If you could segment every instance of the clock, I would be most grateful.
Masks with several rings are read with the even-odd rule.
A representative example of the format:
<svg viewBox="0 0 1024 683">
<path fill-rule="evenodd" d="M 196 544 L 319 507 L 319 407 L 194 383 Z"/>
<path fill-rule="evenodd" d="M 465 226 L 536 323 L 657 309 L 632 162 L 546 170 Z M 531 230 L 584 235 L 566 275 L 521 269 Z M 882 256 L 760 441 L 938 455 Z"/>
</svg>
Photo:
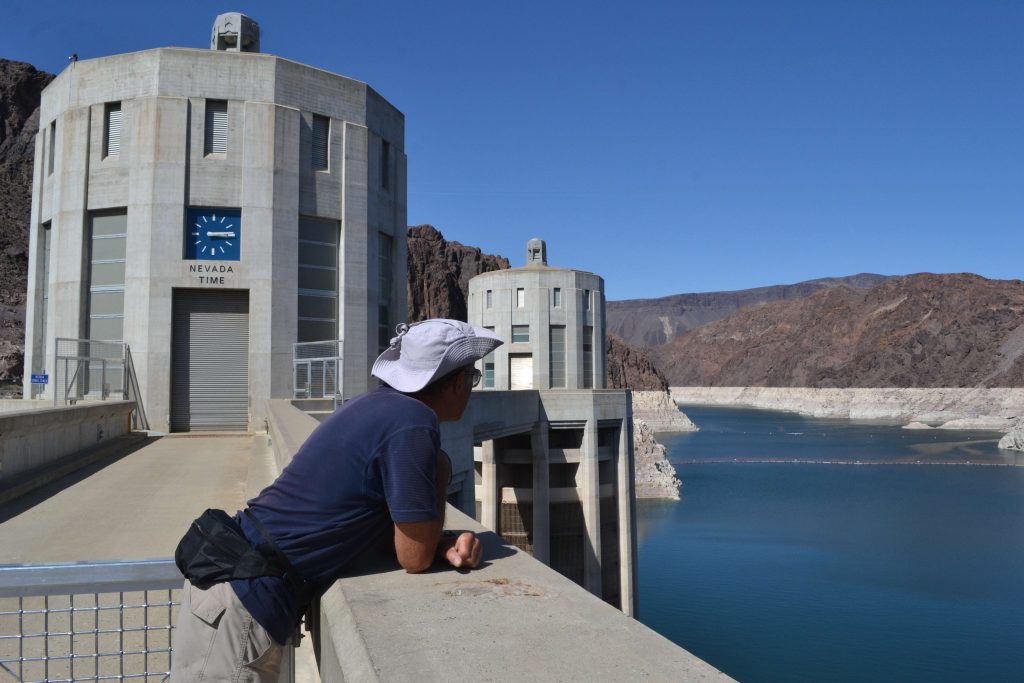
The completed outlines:
<svg viewBox="0 0 1024 683">
<path fill-rule="evenodd" d="M 196 260 L 240 261 L 241 217 L 239 209 L 221 208 L 193 208 L 188 208 L 185 229 L 185 259 Z"/>
</svg>

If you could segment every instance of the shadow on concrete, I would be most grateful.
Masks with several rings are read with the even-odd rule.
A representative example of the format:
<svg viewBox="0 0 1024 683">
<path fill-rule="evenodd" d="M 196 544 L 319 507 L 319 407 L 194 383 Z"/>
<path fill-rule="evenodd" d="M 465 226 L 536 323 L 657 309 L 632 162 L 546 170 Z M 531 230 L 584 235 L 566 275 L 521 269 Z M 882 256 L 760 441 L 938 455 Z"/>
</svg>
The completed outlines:
<svg viewBox="0 0 1024 683">
<path fill-rule="evenodd" d="M 23 513 L 129 455 L 153 443 L 163 437 L 149 435 L 141 436 L 134 434 L 127 437 L 119 437 L 101 445 L 70 456 L 64 461 L 55 464 L 44 473 L 31 473 L 25 478 L 14 483 L 5 489 L 9 499 L 0 504 L 0 524 Z"/>
<path fill-rule="evenodd" d="M 344 577 L 361 576 L 392 572 L 401 569 L 393 551 L 392 540 L 389 536 L 379 547 L 373 548 L 354 560 L 342 576 Z M 514 546 L 505 542 L 503 538 L 494 532 L 475 532 L 483 545 L 483 555 L 481 563 L 476 569 L 481 569 L 490 565 L 493 561 L 509 557 L 521 551 Z M 422 575 L 453 571 L 461 573 L 471 573 L 473 569 L 452 567 L 442 560 L 437 560 L 431 568 L 420 574 Z M 450 529 L 457 534 L 470 530 Z"/>
</svg>

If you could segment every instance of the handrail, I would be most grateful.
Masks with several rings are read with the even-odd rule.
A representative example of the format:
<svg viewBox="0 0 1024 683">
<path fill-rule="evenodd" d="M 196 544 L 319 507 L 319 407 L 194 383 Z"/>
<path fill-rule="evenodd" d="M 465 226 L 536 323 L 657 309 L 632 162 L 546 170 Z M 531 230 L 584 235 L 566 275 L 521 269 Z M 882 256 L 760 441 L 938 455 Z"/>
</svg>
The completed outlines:
<svg viewBox="0 0 1024 683">
<path fill-rule="evenodd" d="M 183 577 L 172 559 L 157 559 L 155 560 L 106 562 L 88 562 L 51 564 L 0 565 L 0 598 L 103 592 L 122 592 L 181 588 Z"/>
<path fill-rule="evenodd" d="M 133 413 L 137 427 L 143 430 L 149 430 L 149 426 L 148 419 L 146 415 L 134 365 L 133 359 L 129 345 L 125 344 L 125 354 L 126 376 L 125 381 L 128 386 L 127 391 L 130 399 L 133 392 L 136 405 L 136 409 Z"/>
</svg>

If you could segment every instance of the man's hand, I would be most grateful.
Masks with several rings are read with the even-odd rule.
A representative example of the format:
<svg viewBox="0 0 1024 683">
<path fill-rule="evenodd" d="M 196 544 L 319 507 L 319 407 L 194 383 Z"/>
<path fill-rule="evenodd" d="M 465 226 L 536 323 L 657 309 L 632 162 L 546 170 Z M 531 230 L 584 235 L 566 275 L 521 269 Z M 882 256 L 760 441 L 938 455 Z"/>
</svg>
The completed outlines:
<svg viewBox="0 0 1024 683">
<path fill-rule="evenodd" d="M 450 546 L 444 550 L 444 557 L 454 568 L 477 568 L 482 558 L 482 545 L 472 532 L 464 532 L 458 536 Z M 443 542 L 448 539 L 442 539 Z"/>
</svg>

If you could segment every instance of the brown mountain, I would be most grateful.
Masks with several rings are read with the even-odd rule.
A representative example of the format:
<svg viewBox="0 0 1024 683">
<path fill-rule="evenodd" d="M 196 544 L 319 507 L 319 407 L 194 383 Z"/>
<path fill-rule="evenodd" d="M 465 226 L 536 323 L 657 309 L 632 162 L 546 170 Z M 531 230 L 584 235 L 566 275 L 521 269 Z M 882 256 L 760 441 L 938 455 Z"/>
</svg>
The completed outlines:
<svg viewBox="0 0 1024 683">
<path fill-rule="evenodd" d="M 665 344 L 689 330 L 726 317 L 745 307 L 756 306 L 775 301 L 803 298 L 824 290 L 843 286 L 856 289 L 873 287 L 886 280 L 887 276 L 871 274 L 860 274 L 846 277 L 816 279 L 795 284 L 771 286 L 735 291 L 680 294 L 653 299 L 642 299 L 607 302 L 607 319 L 608 331 L 620 336 L 629 343 L 642 347 L 651 347 Z"/>
<path fill-rule="evenodd" d="M 0 381 L 19 377 L 22 372 L 24 333 L 24 308 L 27 285 L 27 272 L 31 202 L 31 190 L 35 135 L 39 125 L 38 112 L 41 91 L 54 77 L 50 74 L 39 71 L 29 64 L 0 59 Z"/>
<path fill-rule="evenodd" d="M 687 332 L 670 344 L 650 350 L 673 386 L 875 387 L 1024 387 L 1024 282 L 992 280 L 969 274 L 940 275 L 919 274 L 892 278 L 871 289 L 833 287 L 799 300 L 779 301 L 741 310 L 728 317 Z"/>
<path fill-rule="evenodd" d="M 646 351 L 631 345 L 615 335 L 608 333 L 606 348 L 607 386 L 611 388 L 629 388 L 634 390 L 667 391 L 669 384 L 666 378 L 653 363 Z"/>
<path fill-rule="evenodd" d="M 467 321 L 468 281 L 479 273 L 510 268 L 509 261 L 504 257 L 485 254 L 478 248 L 447 241 L 437 229 L 428 224 L 408 228 L 408 318 L 410 322 L 438 316 Z M 655 390 L 667 390 L 667 381 L 643 351 L 609 335 L 606 345 L 608 384 L 609 388 L 623 388 Z"/>
<path fill-rule="evenodd" d="M 447 241 L 437 229 L 429 225 L 408 227 L 408 318 L 410 322 L 431 318 L 447 318 L 467 321 L 468 280 L 481 273 L 510 268 L 509 261 L 504 257 L 485 254 L 478 248 Z"/>
</svg>

